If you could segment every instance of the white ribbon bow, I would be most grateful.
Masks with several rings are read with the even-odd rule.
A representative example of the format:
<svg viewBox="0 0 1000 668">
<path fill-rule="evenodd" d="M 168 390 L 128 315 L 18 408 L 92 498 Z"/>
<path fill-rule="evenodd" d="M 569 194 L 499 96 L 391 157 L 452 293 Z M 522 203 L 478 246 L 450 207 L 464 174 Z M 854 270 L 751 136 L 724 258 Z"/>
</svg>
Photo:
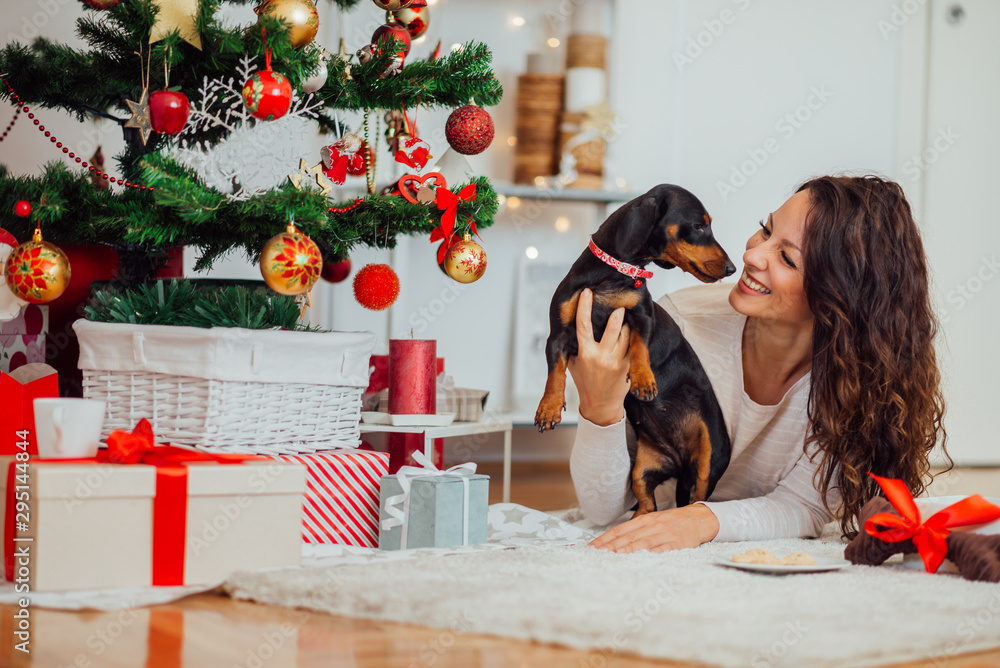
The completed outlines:
<svg viewBox="0 0 1000 668">
<path fill-rule="evenodd" d="M 402 466 L 395 475 L 400 485 L 401 493 L 386 499 L 385 510 L 389 517 L 381 521 L 381 528 L 388 531 L 397 526 L 401 526 L 400 549 L 407 549 L 407 533 L 410 504 L 412 479 L 424 477 L 457 476 L 461 478 L 463 483 L 463 545 L 468 545 L 469 517 L 470 476 L 475 474 L 477 466 L 473 461 L 457 465 L 446 470 L 439 470 L 422 451 L 414 451 L 411 456 L 420 466 Z"/>
</svg>

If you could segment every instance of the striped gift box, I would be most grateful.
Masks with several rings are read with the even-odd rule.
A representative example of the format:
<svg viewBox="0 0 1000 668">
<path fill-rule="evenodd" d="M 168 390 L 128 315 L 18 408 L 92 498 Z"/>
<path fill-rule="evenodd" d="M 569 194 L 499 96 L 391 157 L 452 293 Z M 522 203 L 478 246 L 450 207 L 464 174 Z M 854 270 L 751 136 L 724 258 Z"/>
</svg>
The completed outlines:
<svg viewBox="0 0 1000 668">
<path fill-rule="evenodd" d="M 388 474 L 389 457 L 387 453 L 356 450 L 339 450 L 307 455 L 283 455 L 274 458 L 304 465 L 307 469 L 307 491 L 303 508 L 303 541 L 308 543 L 338 544 L 373 548 L 378 546 L 379 496 L 381 477 Z"/>
</svg>

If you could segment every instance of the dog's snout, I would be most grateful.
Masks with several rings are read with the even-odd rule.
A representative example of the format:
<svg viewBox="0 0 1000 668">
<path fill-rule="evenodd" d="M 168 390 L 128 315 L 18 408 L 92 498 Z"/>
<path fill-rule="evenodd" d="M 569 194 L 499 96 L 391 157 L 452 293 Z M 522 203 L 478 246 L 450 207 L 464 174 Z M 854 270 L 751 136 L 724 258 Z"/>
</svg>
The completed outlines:
<svg viewBox="0 0 1000 668">
<path fill-rule="evenodd" d="M 736 268 L 731 262 L 727 262 L 724 269 L 724 276 L 727 277 L 732 275 L 736 272 Z"/>
</svg>

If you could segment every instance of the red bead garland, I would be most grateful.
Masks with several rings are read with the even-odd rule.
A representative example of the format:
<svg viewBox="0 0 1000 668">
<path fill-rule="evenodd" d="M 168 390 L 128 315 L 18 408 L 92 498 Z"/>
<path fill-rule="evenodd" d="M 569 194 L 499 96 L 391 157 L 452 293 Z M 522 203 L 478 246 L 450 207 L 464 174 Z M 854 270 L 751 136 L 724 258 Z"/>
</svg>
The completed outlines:
<svg viewBox="0 0 1000 668">
<path fill-rule="evenodd" d="M 123 179 L 112 177 L 88 163 L 71 151 L 60 142 L 47 130 L 23 102 L 6 78 L 0 77 L 18 105 L 20 110 L 27 114 L 34 124 L 53 144 L 77 163 L 95 173 L 105 180 L 128 187 L 144 190 L 152 191 L 153 187 L 136 184 Z"/>
<path fill-rule="evenodd" d="M 19 116 L 21 112 L 21 108 L 17 106 L 14 116 L 0 137 L 0 142 L 4 141 L 13 127 Z"/>
<path fill-rule="evenodd" d="M 353 204 L 347 207 L 337 208 L 328 207 L 328 211 L 331 213 L 345 213 L 351 211 L 359 206 L 365 201 L 360 198 L 355 200 Z"/>
</svg>

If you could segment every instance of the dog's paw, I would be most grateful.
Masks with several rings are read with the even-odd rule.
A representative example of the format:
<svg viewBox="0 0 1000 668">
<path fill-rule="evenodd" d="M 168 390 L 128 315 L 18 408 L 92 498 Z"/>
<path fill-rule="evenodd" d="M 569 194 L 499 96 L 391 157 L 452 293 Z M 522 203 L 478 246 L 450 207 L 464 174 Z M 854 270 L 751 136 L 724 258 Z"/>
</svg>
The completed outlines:
<svg viewBox="0 0 1000 668">
<path fill-rule="evenodd" d="M 536 413 L 534 424 L 540 433 L 552 429 L 561 422 L 561 412 L 565 407 L 565 403 L 561 401 L 547 401 L 543 399 Z"/>
<path fill-rule="evenodd" d="M 630 392 L 633 396 L 642 401 L 650 401 L 654 399 L 657 393 L 657 387 L 653 373 L 637 373 L 630 376 Z"/>
</svg>

